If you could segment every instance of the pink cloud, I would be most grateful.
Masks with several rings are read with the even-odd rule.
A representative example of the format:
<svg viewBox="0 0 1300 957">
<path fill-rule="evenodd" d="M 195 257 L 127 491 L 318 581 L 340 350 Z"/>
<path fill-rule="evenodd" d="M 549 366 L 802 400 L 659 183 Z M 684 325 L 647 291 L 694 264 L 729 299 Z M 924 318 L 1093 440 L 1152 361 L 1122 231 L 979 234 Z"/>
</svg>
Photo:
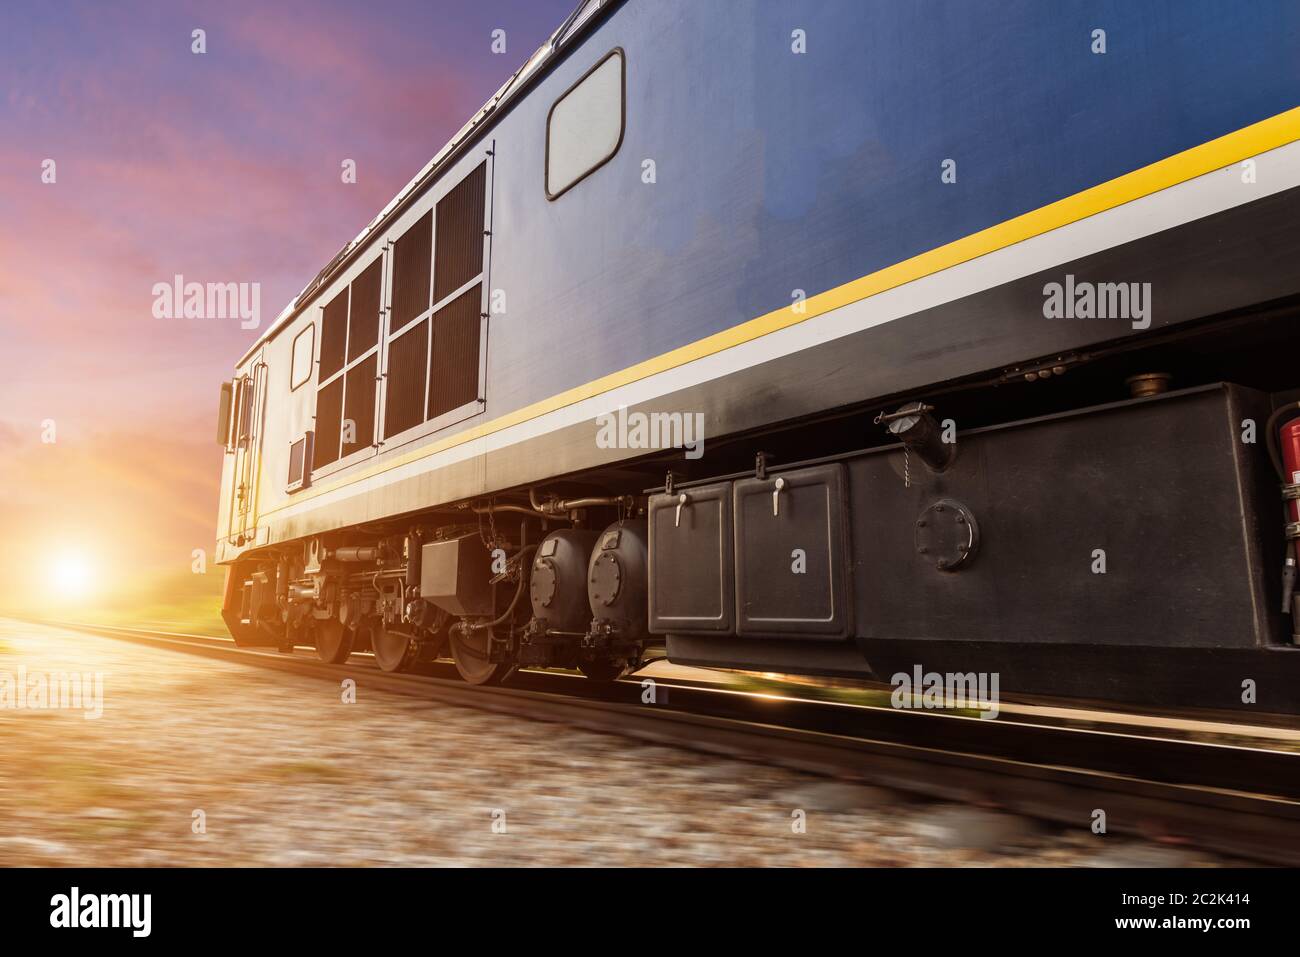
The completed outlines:
<svg viewBox="0 0 1300 957">
<path fill-rule="evenodd" d="M 259 282 L 264 325 L 409 180 L 519 62 L 487 57 L 485 29 L 481 54 L 466 53 L 464 21 L 420 5 L 382 7 L 241 3 L 226 4 L 69 4 L 56 19 L 33 16 L 6 67 L 6 91 L 0 103 L 0 219 L 0 451 L 0 482 L 12 492 L 0 500 L 0 517 L 12 546 L 0 560 L 0 581 L 21 570 L 21 556 L 57 537 L 92 536 L 129 568 L 164 567 L 213 541 L 221 454 L 211 437 L 217 386 L 258 331 L 240 329 L 237 321 L 154 319 L 152 286 L 180 274 L 190 281 Z M 208 55 L 190 54 L 190 31 L 198 25 L 208 30 Z M 51 447 L 38 441 L 43 419 L 56 420 L 59 442 Z M 347 157 L 358 163 L 358 184 L 342 184 L 340 163 Z M 57 161 L 57 184 L 41 183 L 41 162 Z"/>
</svg>

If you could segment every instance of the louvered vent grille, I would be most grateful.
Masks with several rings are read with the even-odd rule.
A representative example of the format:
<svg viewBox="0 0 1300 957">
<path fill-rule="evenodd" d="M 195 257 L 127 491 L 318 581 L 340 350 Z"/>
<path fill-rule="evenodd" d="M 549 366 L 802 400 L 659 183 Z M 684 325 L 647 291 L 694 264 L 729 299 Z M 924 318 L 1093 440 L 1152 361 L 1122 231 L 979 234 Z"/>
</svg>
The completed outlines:
<svg viewBox="0 0 1300 957">
<path fill-rule="evenodd" d="M 387 330 L 402 333 L 387 343 L 383 436 L 391 437 L 471 404 L 480 398 L 480 343 L 483 326 L 482 313 L 487 165 L 482 162 L 436 204 L 436 208 L 411 227 L 393 246 L 391 305 Z M 429 306 L 445 299 L 449 300 L 429 316 Z M 415 322 L 414 327 L 402 332 L 403 326 Z M 430 275 L 430 252 L 435 258 Z"/>
<path fill-rule="evenodd" d="M 481 318 L 481 284 L 477 284 L 436 312 L 433 317 L 434 350 L 430 366 L 430 389 L 428 417 L 435 418 L 478 398 L 479 351 Z"/>
<path fill-rule="evenodd" d="M 350 330 L 348 340 L 347 358 L 349 363 L 373 347 L 378 341 L 379 329 L 382 268 L 382 258 L 378 258 L 351 283 Z"/>
<path fill-rule="evenodd" d="M 316 440 L 313 461 L 313 469 L 318 469 L 337 460 L 339 456 L 339 452 L 343 391 L 344 380 L 340 377 L 318 391 L 317 395 L 315 428 Z"/>
<path fill-rule="evenodd" d="M 430 211 L 397 240 L 393 253 L 393 277 L 391 330 L 398 330 L 430 307 L 430 270 L 432 215 Z"/>
<path fill-rule="evenodd" d="M 424 420 L 425 394 L 425 380 L 427 368 L 428 338 L 428 320 L 426 319 L 392 342 L 389 346 L 386 380 L 386 403 L 384 415 L 384 436 L 392 436 L 418 425 Z"/>
<path fill-rule="evenodd" d="M 324 307 L 322 325 L 318 381 L 323 381 L 343 367 L 346 347 L 348 314 L 348 291 L 346 288 Z"/>
<path fill-rule="evenodd" d="M 437 215 L 435 279 L 434 303 L 440 301 L 483 272 L 486 164 L 481 164 L 437 203 Z"/>
<path fill-rule="evenodd" d="M 375 397 L 376 385 L 376 356 L 372 355 L 346 372 L 346 390 L 342 434 L 342 457 L 354 452 L 372 445 L 374 441 Z"/>
</svg>

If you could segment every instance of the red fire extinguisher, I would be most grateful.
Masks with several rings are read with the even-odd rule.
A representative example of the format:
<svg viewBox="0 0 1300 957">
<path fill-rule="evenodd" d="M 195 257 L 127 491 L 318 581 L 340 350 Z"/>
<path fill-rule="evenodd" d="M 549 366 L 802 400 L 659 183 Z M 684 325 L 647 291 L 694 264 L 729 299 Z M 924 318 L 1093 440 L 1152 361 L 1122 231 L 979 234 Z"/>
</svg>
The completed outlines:
<svg viewBox="0 0 1300 957">
<path fill-rule="evenodd" d="M 1293 632 L 1300 637 L 1300 616 L 1294 614 L 1292 606 L 1297 576 L 1297 544 L 1300 539 L 1300 403 L 1290 403 L 1273 412 L 1266 429 L 1272 460 L 1282 482 L 1282 495 L 1287 504 L 1286 541 L 1285 561 L 1283 575 L 1283 614 L 1293 614 Z M 1275 432 L 1276 422 L 1289 414 L 1293 416 Z M 1274 447 L 1275 441 L 1280 448 Z"/>
<path fill-rule="evenodd" d="M 1284 474 L 1283 478 L 1284 486 L 1300 484 L 1300 418 L 1296 418 L 1283 425 L 1280 431 L 1281 453 Z M 1300 522 L 1300 500 L 1292 498 L 1290 502 L 1290 518 L 1293 523 Z"/>
</svg>

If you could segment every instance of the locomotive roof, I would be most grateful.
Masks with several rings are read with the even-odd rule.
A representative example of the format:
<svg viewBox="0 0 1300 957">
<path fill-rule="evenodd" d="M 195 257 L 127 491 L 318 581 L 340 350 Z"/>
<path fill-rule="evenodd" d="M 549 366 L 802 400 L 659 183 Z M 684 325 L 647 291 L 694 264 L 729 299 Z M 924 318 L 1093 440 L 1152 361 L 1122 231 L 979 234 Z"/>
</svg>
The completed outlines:
<svg viewBox="0 0 1300 957">
<path fill-rule="evenodd" d="M 244 364 L 257 349 L 270 340 L 302 310 L 354 256 L 360 253 L 400 209 L 419 195 L 436 180 L 439 173 L 459 151 L 492 125 L 496 115 L 519 96 L 592 24 L 594 15 L 603 9 L 612 7 L 623 0 L 579 0 L 577 7 L 552 34 L 471 118 L 354 238 L 350 240 L 281 312 L 238 361 L 237 366 Z"/>
</svg>

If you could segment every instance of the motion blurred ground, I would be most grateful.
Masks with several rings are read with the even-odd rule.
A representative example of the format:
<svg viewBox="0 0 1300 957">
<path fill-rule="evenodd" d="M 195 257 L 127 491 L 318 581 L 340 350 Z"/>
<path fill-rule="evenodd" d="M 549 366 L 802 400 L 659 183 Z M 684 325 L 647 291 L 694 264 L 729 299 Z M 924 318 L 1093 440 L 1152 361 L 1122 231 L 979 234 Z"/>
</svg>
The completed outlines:
<svg viewBox="0 0 1300 957">
<path fill-rule="evenodd" d="M 964 810 L 913 802 L 866 788 L 826 783 L 797 773 L 538 722 L 525 722 L 372 690 L 359 666 L 356 704 L 343 704 L 338 684 L 135 645 L 61 629 L 0 620 L 0 672 L 102 672 L 105 684 L 104 716 L 90 721 L 74 710 L 0 710 L 0 865 L 849 865 L 1068 865 L 1098 862 L 1213 863 L 1208 858 L 1087 832 L 1047 832 L 1013 823 L 990 848 L 960 847 Z M 803 834 L 791 826 L 798 810 L 807 815 Z M 196 810 L 206 827 L 195 833 Z"/>
</svg>

